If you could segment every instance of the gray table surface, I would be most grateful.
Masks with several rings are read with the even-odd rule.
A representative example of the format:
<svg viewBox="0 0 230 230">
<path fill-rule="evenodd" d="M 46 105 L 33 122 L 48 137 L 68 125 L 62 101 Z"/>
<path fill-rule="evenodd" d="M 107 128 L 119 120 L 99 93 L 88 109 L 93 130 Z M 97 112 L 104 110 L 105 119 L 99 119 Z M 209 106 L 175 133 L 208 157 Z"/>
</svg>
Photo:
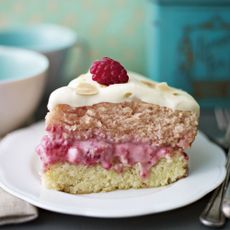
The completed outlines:
<svg viewBox="0 0 230 230">
<path fill-rule="evenodd" d="M 161 230 L 171 229 L 196 230 L 200 229 L 201 230 L 208 229 L 208 227 L 203 226 L 199 221 L 199 216 L 211 196 L 208 194 L 198 201 L 190 205 L 174 210 L 157 214 L 149 215 L 138 217 L 127 218 L 111 219 L 93 218 L 61 214 L 39 209 L 39 216 L 36 220 L 26 223 L 18 225 L 10 225 L 2 227 L 2 229 L 10 229 L 14 230 L 27 229 L 33 230 L 40 229 L 47 229 L 51 230 L 53 229 L 57 230 L 62 229 L 71 229 L 78 230 L 82 229 L 87 230 L 96 229 L 100 230 L 107 229 L 113 230 L 118 229 L 152 229 Z M 218 131 L 212 111 L 206 111 L 201 112 L 200 126 L 200 130 L 201 130 L 211 136 L 220 135 L 220 132 Z M 230 220 L 228 220 L 222 229 L 230 229 Z M 122 209 L 122 203 L 121 206 Z"/>
</svg>

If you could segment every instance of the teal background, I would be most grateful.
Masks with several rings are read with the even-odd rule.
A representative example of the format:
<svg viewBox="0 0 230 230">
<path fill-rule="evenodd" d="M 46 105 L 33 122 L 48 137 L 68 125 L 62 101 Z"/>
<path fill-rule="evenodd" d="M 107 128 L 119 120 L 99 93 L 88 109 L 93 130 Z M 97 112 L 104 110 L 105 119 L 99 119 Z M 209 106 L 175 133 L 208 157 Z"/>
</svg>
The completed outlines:
<svg viewBox="0 0 230 230">
<path fill-rule="evenodd" d="M 119 60 L 127 69 L 141 73 L 146 75 L 145 40 L 144 22 L 145 18 L 145 0 L 0 0 L 0 29 L 9 26 L 20 26 L 24 24 L 51 23 L 59 24 L 70 28 L 76 31 L 80 37 L 84 38 L 88 42 L 89 46 L 90 61 L 106 56 Z"/>
<path fill-rule="evenodd" d="M 148 34 L 146 37 L 147 47 L 147 56 L 148 76 L 158 81 L 165 81 L 170 85 L 185 90 L 194 96 L 202 107 L 221 107 L 230 106 L 230 1 L 219 0 L 215 1 L 193 0 L 195 1 L 171 0 L 150 0 L 146 11 L 147 19 L 146 27 Z"/>
</svg>

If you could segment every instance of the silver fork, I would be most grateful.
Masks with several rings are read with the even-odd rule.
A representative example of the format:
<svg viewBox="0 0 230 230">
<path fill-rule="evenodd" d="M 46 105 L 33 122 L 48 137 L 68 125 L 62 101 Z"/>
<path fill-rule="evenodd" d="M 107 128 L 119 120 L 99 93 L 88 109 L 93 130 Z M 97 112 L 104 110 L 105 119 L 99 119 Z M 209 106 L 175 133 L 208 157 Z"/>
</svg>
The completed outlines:
<svg viewBox="0 0 230 230">
<path fill-rule="evenodd" d="M 220 129 L 226 132 L 224 137 L 222 138 L 217 139 L 216 141 L 224 147 L 229 148 L 227 158 L 226 168 L 227 172 L 225 179 L 221 185 L 215 190 L 212 196 L 204 210 L 201 214 L 200 216 L 200 220 L 203 224 L 207 226 L 218 227 L 223 226 L 225 222 L 225 216 L 222 211 L 223 198 L 226 191 L 228 187 L 230 174 L 230 147 L 229 149 L 230 143 L 230 110 L 216 109 L 215 114 L 217 122 L 219 129 Z"/>
<path fill-rule="evenodd" d="M 216 141 L 222 146 L 227 149 L 230 145 L 230 109 L 215 109 L 215 115 L 217 122 L 218 127 L 220 130 L 225 131 L 225 136 L 221 138 L 217 138 Z"/>
</svg>

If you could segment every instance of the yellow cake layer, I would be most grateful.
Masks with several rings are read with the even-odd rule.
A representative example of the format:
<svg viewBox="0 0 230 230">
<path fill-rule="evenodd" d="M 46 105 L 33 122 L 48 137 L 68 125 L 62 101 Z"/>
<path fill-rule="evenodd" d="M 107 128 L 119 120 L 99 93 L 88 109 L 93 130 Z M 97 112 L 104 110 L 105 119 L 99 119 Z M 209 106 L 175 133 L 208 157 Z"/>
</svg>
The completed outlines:
<svg viewBox="0 0 230 230">
<path fill-rule="evenodd" d="M 188 162 L 185 157 L 178 153 L 175 153 L 170 159 L 163 158 L 154 166 L 150 170 L 149 176 L 144 179 L 140 177 L 140 168 L 138 164 L 132 167 L 126 167 L 121 174 L 113 170 L 105 170 L 101 165 L 91 166 L 78 165 L 67 163 L 58 163 L 51 166 L 43 173 L 42 178 L 42 182 L 45 187 L 52 189 L 74 194 L 81 194 L 97 192 L 106 192 L 115 190 L 119 189 L 142 188 L 146 188 L 164 186 L 176 181 L 181 178 L 187 176 L 188 170 Z"/>
</svg>

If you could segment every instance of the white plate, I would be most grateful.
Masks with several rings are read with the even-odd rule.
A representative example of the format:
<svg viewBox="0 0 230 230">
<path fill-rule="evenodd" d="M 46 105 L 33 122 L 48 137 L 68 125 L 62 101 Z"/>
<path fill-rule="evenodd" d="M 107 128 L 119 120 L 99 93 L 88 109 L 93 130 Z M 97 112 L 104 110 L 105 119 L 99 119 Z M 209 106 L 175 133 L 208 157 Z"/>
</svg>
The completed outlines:
<svg viewBox="0 0 230 230">
<path fill-rule="evenodd" d="M 69 214 L 99 217 L 127 217 L 147 214 L 156 213 L 181 207 L 189 204 L 199 199 L 218 186 L 223 180 L 226 173 L 225 166 L 225 157 L 224 153 L 219 147 L 212 143 L 201 133 L 199 133 L 189 153 L 190 159 L 190 172 L 188 177 L 168 186 L 154 189 L 129 190 L 85 195 L 72 195 L 60 192 L 45 189 L 41 187 L 39 174 L 40 164 L 35 152 L 35 148 L 39 143 L 41 138 L 44 133 L 44 123 L 38 123 L 27 128 L 13 132 L 4 138 L 0 144 L 0 186 L 10 193 L 38 207 L 57 212 Z"/>
</svg>

